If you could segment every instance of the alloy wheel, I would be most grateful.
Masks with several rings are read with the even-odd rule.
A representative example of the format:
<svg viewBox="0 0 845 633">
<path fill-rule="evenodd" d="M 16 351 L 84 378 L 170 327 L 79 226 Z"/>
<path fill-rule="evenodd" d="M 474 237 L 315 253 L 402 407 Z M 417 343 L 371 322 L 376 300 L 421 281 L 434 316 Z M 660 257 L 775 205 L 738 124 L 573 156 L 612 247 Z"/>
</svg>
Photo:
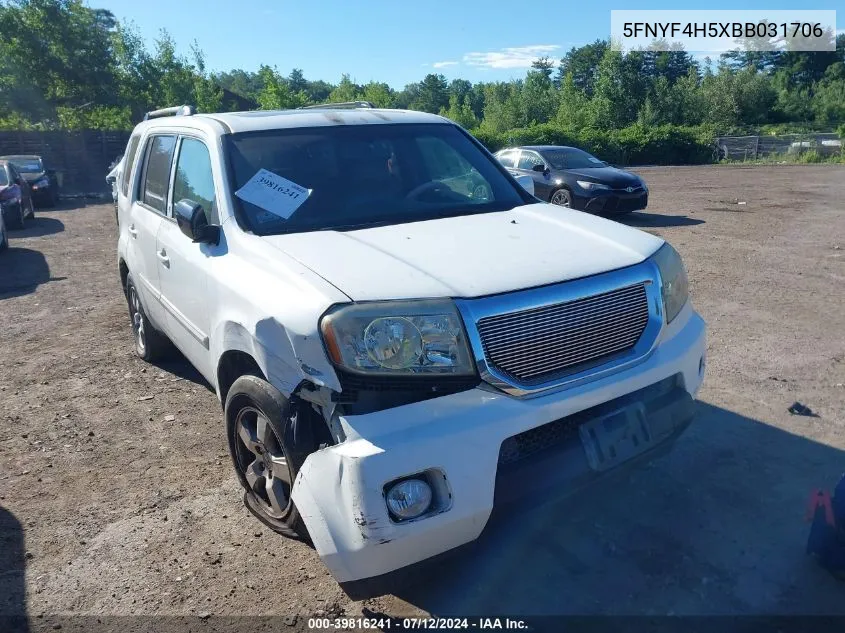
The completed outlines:
<svg viewBox="0 0 845 633">
<path fill-rule="evenodd" d="M 560 206 L 567 207 L 571 207 L 569 193 L 562 189 L 555 192 L 551 199 L 551 203 Z"/>
<path fill-rule="evenodd" d="M 139 356 L 144 356 L 146 349 L 146 329 L 145 321 L 138 294 L 134 285 L 129 286 L 129 301 L 132 325 L 136 346 Z"/>
<path fill-rule="evenodd" d="M 291 472 L 284 452 L 269 422 L 263 413 L 252 407 L 245 407 L 238 414 L 236 422 L 236 433 L 237 462 L 251 490 L 267 515 L 276 519 L 283 519 L 289 507 L 292 481 Z"/>
</svg>

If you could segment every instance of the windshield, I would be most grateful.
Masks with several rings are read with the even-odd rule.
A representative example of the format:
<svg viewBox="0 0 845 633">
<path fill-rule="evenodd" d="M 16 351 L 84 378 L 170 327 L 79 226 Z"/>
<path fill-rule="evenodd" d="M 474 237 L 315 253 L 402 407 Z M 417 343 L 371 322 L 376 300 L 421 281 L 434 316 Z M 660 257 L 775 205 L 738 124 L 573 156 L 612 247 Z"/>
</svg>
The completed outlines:
<svg viewBox="0 0 845 633">
<path fill-rule="evenodd" d="M 43 171 L 43 167 L 41 159 L 37 158 L 16 158 L 9 161 L 22 173 L 39 173 Z"/>
<path fill-rule="evenodd" d="M 554 169 L 578 169 L 607 167 L 606 163 L 586 152 L 575 148 L 544 150 L 542 153 L 543 157 L 551 164 Z"/>
<path fill-rule="evenodd" d="M 9 179 L 6 168 L 0 164 L 0 186 L 5 186 L 9 184 Z"/>
<path fill-rule="evenodd" d="M 312 192 L 287 220 L 254 204 L 237 199 L 253 230 L 260 235 L 330 229 L 349 229 L 511 209 L 529 201 L 496 164 L 455 126 L 444 124 L 379 124 L 289 129 L 237 134 L 227 137 L 228 151 L 236 192 L 263 168 Z"/>
</svg>

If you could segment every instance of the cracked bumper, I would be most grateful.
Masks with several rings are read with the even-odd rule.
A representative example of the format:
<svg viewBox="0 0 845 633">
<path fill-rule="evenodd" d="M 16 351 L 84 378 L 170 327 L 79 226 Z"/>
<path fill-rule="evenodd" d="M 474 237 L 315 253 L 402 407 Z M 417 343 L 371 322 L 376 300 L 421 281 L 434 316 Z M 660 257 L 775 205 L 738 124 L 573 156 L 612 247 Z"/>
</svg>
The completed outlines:
<svg viewBox="0 0 845 633">
<path fill-rule="evenodd" d="M 500 393 L 477 389 L 365 415 L 340 417 L 348 438 L 344 443 L 318 451 L 307 458 L 294 483 L 293 498 L 307 526 L 318 554 L 338 582 L 345 583 L 376 577 L 432 557 L 472 541 L 480 535 L 502 493 L 500 455 L 503 442 L 508 438 L 617 399 L 623 400 L 673 376 L 678 396 L 656 415 L 655 449 L 670 444 L 691 420 L 691 400 L 702 382 L 705 350 L 705 324 L 688 304 L 671 325 L 665 328 L 653 353 L 643 363 L 604 378 L 537 398 L 522 400 Z M 398 525 L 390 520 L 383 496 L 384 485 L 393 479 L 434 468 L 444 473 L 451 496 L 447 511 Z M 556 491 L 562 496 L 599 475 L 590 469 L 580 445 L 569 442 L 555 459 L 525 460 L 531 468 L 572 474 L 558 478 Z"/>
</svg>

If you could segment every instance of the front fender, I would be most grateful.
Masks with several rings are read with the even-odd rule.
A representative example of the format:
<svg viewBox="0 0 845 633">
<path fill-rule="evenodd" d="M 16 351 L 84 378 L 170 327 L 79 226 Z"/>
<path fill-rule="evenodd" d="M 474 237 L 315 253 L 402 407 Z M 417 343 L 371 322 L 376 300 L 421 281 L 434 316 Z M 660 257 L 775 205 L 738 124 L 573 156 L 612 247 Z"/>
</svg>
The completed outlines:
<svg viewBox="0 0 845 633">
<path fill-rule="evenodd" d="M 213 320 L 210 337 L 210 352 L 216 369 L 224 352 L 236 350 L 248 354 L 255 360 L 266 377 L 287 398 L 303 380 L 337 391 L 341 389 L 337 376 L 325 352 L 318 329 L 319 318 L 332 304 L 348 301 L 347 297 L 308 269 L 274 249 L 268 251 L 258 237 L 238 235 L 236 239 L 240 243 L 227 254 L 227 261 L 214 272 L 217 312 Z M 242 247 L 251 257 L 238 256 Z"/>
</svg>

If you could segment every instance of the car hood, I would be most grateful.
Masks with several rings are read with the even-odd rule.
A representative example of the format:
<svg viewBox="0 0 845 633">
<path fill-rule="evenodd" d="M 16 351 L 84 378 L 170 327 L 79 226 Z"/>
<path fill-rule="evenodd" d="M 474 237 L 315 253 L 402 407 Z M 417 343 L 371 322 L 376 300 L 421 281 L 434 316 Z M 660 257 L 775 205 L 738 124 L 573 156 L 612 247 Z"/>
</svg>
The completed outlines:
<svg viewBox="0 0 845 633">
<path fill-rule="evenodd" d="M 609 220 L 548 204 L 531 204 L 505 212 L 487 213 L 350 231 L 322 231 L 262 237 L 269 243 L 297 260 L 356 301 L 444 297 L 475 297 L 523 289 L 579 278 L 639 263 L 656 251 L 663 242 L 660 238 Z"/>
<path fill-rule="evenodd" d="M 639 185 L 640 181 L 639 177 L 630 172 L 613 167 L 603 167 L 580 169 L 573 169 L 565 170 L 565 173 L 578 177 L 582 177 L 587 180 L 608 185 L 614 188 L 624 188 L 628 186 L 635 186 Z"/>
</svg>

